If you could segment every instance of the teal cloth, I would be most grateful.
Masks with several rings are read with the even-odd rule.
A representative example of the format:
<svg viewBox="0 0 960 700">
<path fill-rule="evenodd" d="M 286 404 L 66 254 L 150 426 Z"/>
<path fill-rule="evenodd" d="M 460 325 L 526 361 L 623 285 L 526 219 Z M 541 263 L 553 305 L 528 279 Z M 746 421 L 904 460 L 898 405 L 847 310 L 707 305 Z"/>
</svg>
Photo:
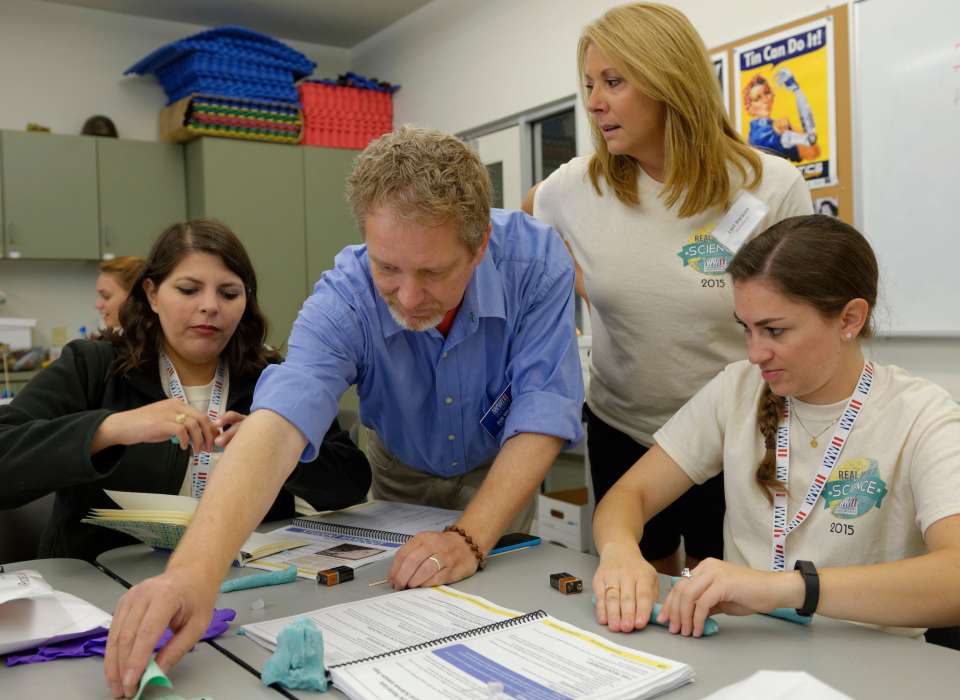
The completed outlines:
<svg viewBox="0 0 960 700">
<path fill-rule="evenodd" d="M 220 592 L 225 593 L 259 587 L 289 583 L 296 581 L 297 577 L 297 569 L 295 565 L 290 565 L 287 569 L 256 574 L 224 581 L 221 585 Z"/>
<path fill-rule="evenodd" d="M 172 683 L 156 663 L 154 659 L 151 659 L 141 678 L 137 693 L 132 700 L 139 700 L 147 685 L 155 686 L 159 686 L 172 689 L 173 685 Z M 155 700 L 185 700 L 180 695 L 167 695 Z M 213 700 L 205 696 L 193 699 L 194 700 Z"/>
<path fill-rule="evenodd" d="M 766 613 L 762 613 L 768 616 L 783 619 L 797 624 L 808 625 L 812 622 L 812 616 L 806 616 L 798 614 L 794 608 L 778 608 Z"/>
<path fill-rule="evenodd" d="M 777 608 L 767 613 L 760 613 L 768 616 L 786 620 L 797 624 L 806 625 L 810 624 L 812 620 L 812 616 L 803 616 L 798 614 L 794 608 Z M 680 578 L 681 577 L 671 577 L 671 585 L 675 585 Z"/>
<path fill-rule="evenodd" d="M 667 627 L 670 625 L 659 622 L 657 619 L 663 607 L 661 603 L 657 602 L 653 605 L 648 623 L 663 627 Z M 703 636 L 711 636 L 715 634 L 719 631 L 719 625 L 712 617 L 708 617 L 704 623 Z M 594 595 L 591 600 L 594 606 L 596 603 L 596 596 Z"/>
<path fill-rule="evenodd" d="M 327 690 L 327 681 L 323 658 L 324 649 L 322 632 L 310 618 L 300 618 L 286 626 L 278 636 L 276 650 L 266 664 L 261 675 L 262 684 L 269 686 L 278 684 L 285 688 L 323 691 Z"/>
</svg>

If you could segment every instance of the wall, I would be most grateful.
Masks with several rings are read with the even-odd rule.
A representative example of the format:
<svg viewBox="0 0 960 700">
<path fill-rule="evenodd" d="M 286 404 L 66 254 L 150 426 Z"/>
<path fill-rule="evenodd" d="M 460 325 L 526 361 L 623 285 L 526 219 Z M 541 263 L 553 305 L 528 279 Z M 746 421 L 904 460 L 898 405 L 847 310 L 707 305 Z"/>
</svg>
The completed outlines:
<svg viewBox="0 0 960 700">
<path fill-rule="evenodd" d="M 195 25 L 129 16 L 29 0 L 0 0 L 0 129 L 22 130 L 28 122 L 38 122 L 59 133 L 78 134 L 87 117 L 100 113 L 110 116 L 124 139 L 157 140 L 157 114 L 167 101 L 158 82 L 152 77 L 123 77 L 123 71 L 159 46 L 206 29 Z M 65 326 L 70 337 L 75 337 L 78 326 L 95 324 L 98 317 L 93 307 L 97 263 L 91 262 L 0 261 L 0 291 L 6 294 L 7 302 L 0 306 L 0 315 L 39 319 L 33 342 L 48 346 L 52 327 Z M 318 63 L 316 76 L 331 76 L 348 70 L 349 50 L 290 41 L 286 43 Z"/>
<path fill-rule="evenodd" d="M 451 132 L 464 132 L 578 92 L 575 49 L 581 28 L 609 8 L 621 3 L 614 0 L 488 0 L 436 0 L 355 47 L 350 58 L 353 70 L 403 85 L 395 97 L 395 122 L 427 125 Z M 699 0 L 674 0 L 670 3 L 685 12 L 700 31 L 708 48 L 825 9 L 824 0 L 800 0 L 786 5 L 759 0 L 728 0 L 722 3 Z M 940 383 L 960 400 L 960 339 L 898 339 L 877 339 L 867 351 L 880 362 L 897 364 Z M 578 104 L 578 151 L 586 154 L 590 149 L 586 118 Z"/>
</svg>

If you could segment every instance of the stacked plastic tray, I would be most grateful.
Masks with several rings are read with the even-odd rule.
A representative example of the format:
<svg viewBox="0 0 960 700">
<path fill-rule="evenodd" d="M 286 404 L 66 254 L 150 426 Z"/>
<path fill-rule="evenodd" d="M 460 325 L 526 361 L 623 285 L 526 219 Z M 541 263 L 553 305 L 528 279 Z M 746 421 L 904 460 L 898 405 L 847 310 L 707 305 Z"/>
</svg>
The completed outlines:
<svg viewBox="0 0 960 700">
<path fill-rule="evenodd" d="M 362 149 L 374 139 L 392 130 L 393 126 L 392 93 L 390 88 L 379 89 L 344 86 L 323 82 L 305 81 L 298 84 L 304 117 L 303 143 L 307 145 L 353 149 Z"/>
<path fill-rule="evenodd" d="M 272 141 L 282 143 L 299 143 L 302 129 L 302 117 L 298 107 L 285 103 L 241 98 L 227 98 L 205 95 L 196 95 L 189 99 L 189 104 L 180 123 L 190 137 L 205 135 Z"/>
<path fill-rule="evenodd" d="M 125 74 L 154 74 L 161 83 L 171 104 L 187 96 L 198 93 L 285 103 L 297 105 L 299 101 L 295 81 L 313 73 L 315 64 L 302 54 L 268 36 L 240 27 L 225 26 L 200 33 L 161 47 L 127 70 Z"/>
</svg>

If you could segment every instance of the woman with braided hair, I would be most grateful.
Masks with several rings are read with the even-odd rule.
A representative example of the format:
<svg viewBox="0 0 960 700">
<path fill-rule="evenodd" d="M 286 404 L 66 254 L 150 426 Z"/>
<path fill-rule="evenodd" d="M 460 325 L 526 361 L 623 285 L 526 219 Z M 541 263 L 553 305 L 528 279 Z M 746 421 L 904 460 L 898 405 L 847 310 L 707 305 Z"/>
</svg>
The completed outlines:
<svg viewBox="0 0 960 700">
<path fill-rule="evenodd" d="M 788 608 L 881 626 L 890 631 L 917 636 L 926 628 L 960 623 L 960 408 L 942 388 L 895 367 L 865 361 L 860 339 L 871 335 L 878 288 L 878 263 L 866 239 L 851 226 L 825 215 L 786 218 L 744 245 L 726 269 L 733 282 L 735 319 L 745 332 L 748 360 L 730 364 L 675 414 L 655 436 L 655 445 L 614 485 L 598 507 L 593 525 L 601 561 L 593 581 L 598 621 L 619 632 L 645 627 L 658 594 L 657 575 L 635 546 L 646 522 L 695 484 L 722 473 L 725 487 L 724 560 L 706 559 L 682 577 L 667 596 L 659 618 L 674 633 L 701 636 L 706 618 L 712 613 L 745 614 Z"/>
</svg>

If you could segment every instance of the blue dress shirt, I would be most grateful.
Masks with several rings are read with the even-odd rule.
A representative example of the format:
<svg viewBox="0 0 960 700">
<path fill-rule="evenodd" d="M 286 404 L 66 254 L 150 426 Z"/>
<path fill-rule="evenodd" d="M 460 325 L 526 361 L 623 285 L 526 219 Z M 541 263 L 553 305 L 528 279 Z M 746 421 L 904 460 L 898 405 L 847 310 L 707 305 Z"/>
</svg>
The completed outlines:
<svg viewBox="0 0 960 700">
<path fill-rule="evenodd" d="M 407 331 L 397 324 L 374 286 L 365 245 L 349 246 L 336 256 L 334 269 L 324 273 L 300 311 L 291 334 L 286 362 L 266 368 L 258 382 L 251 410 L 270 409 L 294 424 L 309 441 L 301 460 L 312 461 L 338 408 L 339 398 L 352 383 L 357 385 L 362 423 L 375 430 L 387 449 L 403 462 L 415 468 L 444 477 L 459 475 L 493 459 L 505 441 L 518 433 L 536 432 L 563 438 L 569 447 L 582 439 L 581 416 L 583 385 L 575 332 L 573 263 L 557 232 L 523 213 L 492 210 L 490 244 L 466 288 L 462 305 L 446 338 L 434 328 L 423 332 Z M 492 436 L 479 421 L 509 386 L 513 400 L 501 429 Z"/>
</svg>

